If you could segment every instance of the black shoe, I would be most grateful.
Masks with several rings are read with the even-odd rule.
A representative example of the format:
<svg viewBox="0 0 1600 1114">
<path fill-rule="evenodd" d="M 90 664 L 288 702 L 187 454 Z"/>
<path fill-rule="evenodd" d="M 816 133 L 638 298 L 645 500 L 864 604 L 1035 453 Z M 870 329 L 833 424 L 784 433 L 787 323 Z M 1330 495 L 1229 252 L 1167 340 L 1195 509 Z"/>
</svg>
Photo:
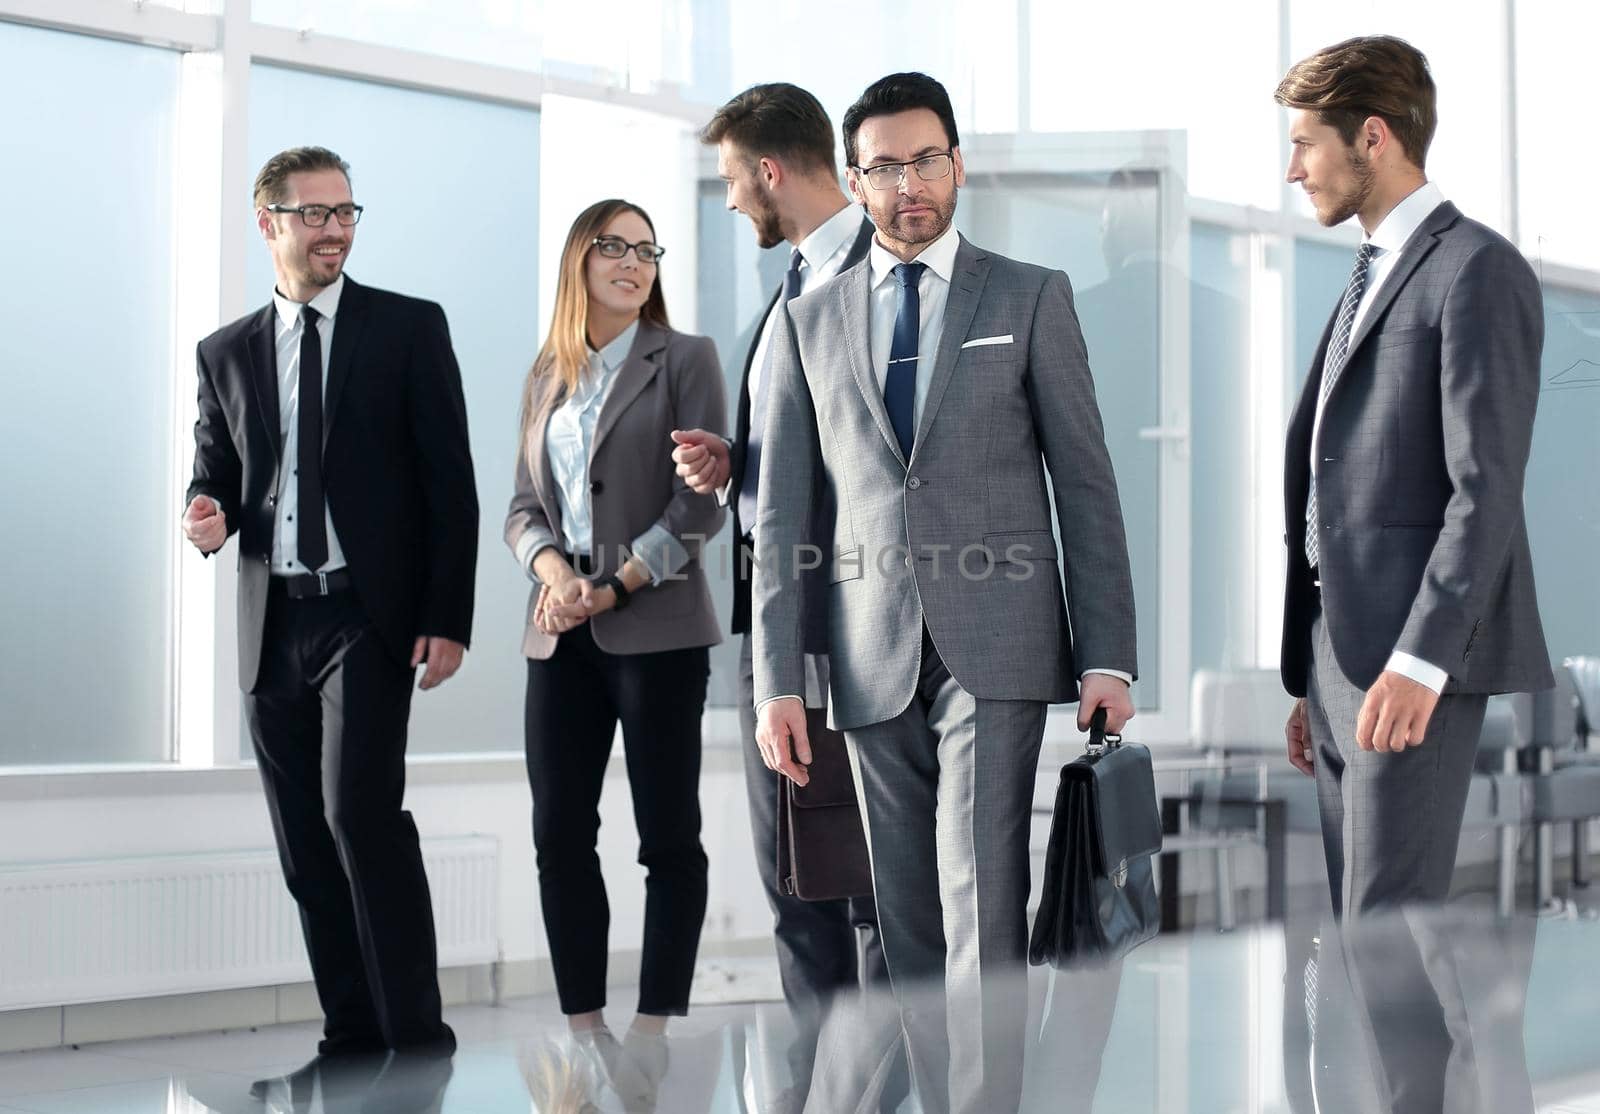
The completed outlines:
<svg viewBox="0 0 1600 1114">
<path fill-rule="evenodd" d="M 320 1053 L 298 1069 L 283 1076 L 261 1079 L 252 1083 L 249 1092 L 252 1098 L 263 1101 L 273 1097 L 285 1099 L 296 1109 L 311 1103 L 317 1082 L 321 1081 L 325 1091 L 334 1085 L 354 1084 L 364 1086 L 383 1072 L 389 1056 L 386 1049 L 375 1052 L 348 1051 L 332 1053 Z"/>
<path fill-rule="evenodd" d="M 441 1021 L 437 1032 L 433 1036 L 417 1041 L 404 1041 L 393 1046 L 395 1051 L 413 1059 L 449 1059 L 457 1049 L 457 1041 L 452 1029 Z"/>
<path fill-rule="evenodd" d="M 327 1036 L 320 1040 L 317 1049 L 319 1056 L 349 1056 L 382 1055 L 388 1051 L 388 1046 L 382 1037 L 378 1035 L 363 1036 L 342 1035 L 338 1036 Z"/>
</svg>

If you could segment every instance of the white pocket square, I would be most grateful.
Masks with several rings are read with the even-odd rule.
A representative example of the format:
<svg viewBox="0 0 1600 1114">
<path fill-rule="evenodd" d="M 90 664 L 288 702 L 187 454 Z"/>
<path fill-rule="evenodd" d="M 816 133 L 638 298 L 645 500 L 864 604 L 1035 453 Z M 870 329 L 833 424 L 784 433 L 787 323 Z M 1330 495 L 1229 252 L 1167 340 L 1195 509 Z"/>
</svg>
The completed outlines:
<svg viewBox="0 0 1600 1114">
<path fill-rule="evenodd" d="M 965 342 L 961 347 L 965 349 L 991 345 L 1012 344 L 1014 339 L 1012 334 L 1006 334 L 972 339 Z"/>
</svg>

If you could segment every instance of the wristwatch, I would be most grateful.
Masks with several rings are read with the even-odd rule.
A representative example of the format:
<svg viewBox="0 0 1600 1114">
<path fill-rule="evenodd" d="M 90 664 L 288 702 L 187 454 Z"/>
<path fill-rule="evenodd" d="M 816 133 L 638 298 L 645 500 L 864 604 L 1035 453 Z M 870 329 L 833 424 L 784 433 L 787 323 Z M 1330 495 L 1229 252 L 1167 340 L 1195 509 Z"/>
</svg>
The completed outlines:
<svg viewBox="0 0 1600 1114">
<path fill-rule="evenodd" d="M 613 610 L 619 611 L 625 608 L 628 602 L 630 593 L 621 580 L 615 573 L 608 573 L 596 582 L 597 587 L 608 587 L 613 590 L 615 598 Z"/>
</svg>

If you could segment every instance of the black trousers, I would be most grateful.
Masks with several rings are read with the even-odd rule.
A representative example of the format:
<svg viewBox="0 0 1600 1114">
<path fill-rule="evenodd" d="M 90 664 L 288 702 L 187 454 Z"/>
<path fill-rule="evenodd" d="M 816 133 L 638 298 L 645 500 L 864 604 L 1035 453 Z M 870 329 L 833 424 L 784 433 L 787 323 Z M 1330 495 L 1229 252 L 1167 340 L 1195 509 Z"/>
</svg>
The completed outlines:
<svg viewBox="0 0 1600 1114">
<path fill-rule="evenodd" d="M 776 859 L 778 794 L 782 791 L 782 776 L 766 767 L 756 743 L 752 635 L 742 637 L 739 674 L 739 708 L 746 789 L 758 874 L 774 917 L 774 938 L 785 1001 L 797 1032 L 786 1053 L 792 1080 L 802 1098 L 809 1088 L 820 1032 L 831 1002 L 840 991 L 874 987 L 886 992 L 889 985 L 872 895 L 847 900 L 808 901 L 784 892 L 778 880 Z M 902 1058 L 888 1080 L 882 1110 L 894 1111 L 910 1089 Z"/>
<path fill-rule="evenodd" d="M 700 841 L 701 819 L 698 792 L 701 758 L 701 723 L 709 672 L 709 654 L 704 647 L 632 655 L 607 653 L 597 646 L 586 623 L 562 635 L 551 659 L 529 661 L 525 709 L 525 741 L 542 912 L 549 941 L 561 1010 L 568 1015 L 600 1010 L 606 1003 L 609 907 L 597 849 L 600 794 L 616 728 L 620 720 L 639 843 L 638 861 L 647 871 L 638 1013 L 685 1015 L 707 900 L 708 862 Z"/>
<path fill-rule="evenodd" d="M 432 910 L 416 825 L 402 806 L 412 670 L 387 653 L 350 590 L 318 599 L 290 600 L 276 580 L 269 594 L 258 683 L 243 699 L 286 881 L 297 904 L 325 1023 L 322 1051 L 454 1046 L 454 1036 L 442 1020 Z"/>
</svg>

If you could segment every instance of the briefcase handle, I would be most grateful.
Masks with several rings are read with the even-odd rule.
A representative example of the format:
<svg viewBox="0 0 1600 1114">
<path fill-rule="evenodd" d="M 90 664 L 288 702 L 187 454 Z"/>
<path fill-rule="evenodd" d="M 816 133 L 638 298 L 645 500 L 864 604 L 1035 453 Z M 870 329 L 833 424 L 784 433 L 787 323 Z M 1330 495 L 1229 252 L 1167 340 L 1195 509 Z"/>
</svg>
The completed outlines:
<svg viewBox="0 0 1600 1114">
<path fill-rule="evenodd" d="M 1096 709 L 1092 716 L 1086 750 L 1088 754 L 1099 755 L 1122 745 L 1122 736 L 1118 734 L 1109 734 L 1106 732 L 1107 712 L 1103 706 Z"/>
</svg>

